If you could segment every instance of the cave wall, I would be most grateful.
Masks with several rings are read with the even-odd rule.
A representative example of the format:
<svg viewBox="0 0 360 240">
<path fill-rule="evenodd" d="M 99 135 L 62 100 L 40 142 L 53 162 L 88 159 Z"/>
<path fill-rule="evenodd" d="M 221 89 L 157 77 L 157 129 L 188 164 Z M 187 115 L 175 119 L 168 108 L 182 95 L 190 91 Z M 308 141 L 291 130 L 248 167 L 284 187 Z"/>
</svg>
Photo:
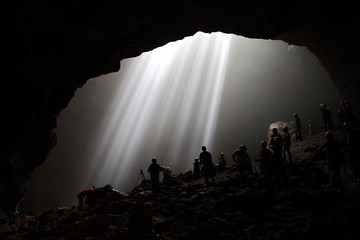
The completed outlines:
<svg viewBox="0 0 360 240">
<path fill-rule="evenodd" d="M 4 4 L 5 13 L 3 54 L 6 61 L 1 93 L 3 114 L 2 121 L 3 131 L 2 136 L 3 148 L 1 160 L 0 198 L 2 210 L 10 215 L 22 193 L 26 191 L 26 182 L 33 170 L 43 162 L 50 150 L 56 143 L 56 136 L 53 132 L 58 115 L 67 105 L 77 89 L 83 86 L 88 79 L 119 70 L 122 59 L 136 56 L 172 41 L 179 40 L 192 35 L 199 31 L 233 33 L 244 37 L 282 40 L 288 43 L 306 47 L 317 56 L 344 97 L 353 103 L 355 111 L 359 114 L 359 50 L 360 30 L 357 16 L 359 9 L 357 5 L 346 3 L 325 5 L 311 1 L 286 2 L 282 1 L 212 1 L 176 1 L 150 1 L 139 3 L 132 1 L 62 2 L 29 0 L 25 3 L 14 1 Z"/>
</svg>

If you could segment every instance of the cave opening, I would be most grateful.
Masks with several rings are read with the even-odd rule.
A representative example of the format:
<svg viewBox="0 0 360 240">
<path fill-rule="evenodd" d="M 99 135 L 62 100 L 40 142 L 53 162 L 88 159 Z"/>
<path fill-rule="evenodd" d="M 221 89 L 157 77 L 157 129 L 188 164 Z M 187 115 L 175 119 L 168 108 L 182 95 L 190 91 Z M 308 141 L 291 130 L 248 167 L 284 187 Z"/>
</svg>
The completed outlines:
<svg viewBox="0 0 360 240">
<path fill-rule="evenodd" d="M 57 206 L 76 204 L 76 194 L 83 189 L 93 185 L 101 186 L 109 183 L 120 191 L 128 191 L 133 188 L 140 169 L 146 170 L 153 156 L 157 157 L 160 165 L 170 166 L 176 174 L 191 170 L 194 158 L 200 153 L 202 145 L 206 145 L 216 161 L 216 155 L 223 151 L 228 162 L 232 165 L 231 152 L 241 144 L 247 145 L 251 156 L 255 157 L 259 151 L 259 142 L 266 138 L 267 127 L 274 121 L 293 121 L 293 113 L 297 112 L 303 121 L 303 129 L 306 136 L 306 120 L 312 120 L 316 129 L 321 130 L 321 115 L 317 108 L 319 103 L 327 103 L 334 111 L 340 99 L 339 92 L 316 57 L 307 48 L 289 45 L 282 41 L 250 39 L 230 34 L 217 33 L 207 34 L 199 32 L 193 36 L 171 43 L 135 58 L 122 60 L 120 72 L 110 74 L 89 80 L 83 88 L 79 89 L 67 108 L 60 115 L 56 132 L 58 136 L 57 146 L 51 151 L 44 164 L 37 168 L 30 180 L 25 201 L 25 211 L 34 214 Z"/>
</svg>

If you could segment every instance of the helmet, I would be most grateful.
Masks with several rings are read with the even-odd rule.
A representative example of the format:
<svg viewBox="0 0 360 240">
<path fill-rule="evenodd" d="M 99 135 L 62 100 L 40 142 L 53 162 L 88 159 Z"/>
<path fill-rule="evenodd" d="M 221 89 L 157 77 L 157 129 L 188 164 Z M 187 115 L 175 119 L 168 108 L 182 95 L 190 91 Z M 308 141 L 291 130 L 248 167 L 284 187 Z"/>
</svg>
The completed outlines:
<svg viewBox="0 0 360 240">
<path fill-rule="evenodd" d="M 243 151 L 246 151 L 247 149 L 248 148 L 244 145 L 241 145 L 239 149 Z"/>
</svg>

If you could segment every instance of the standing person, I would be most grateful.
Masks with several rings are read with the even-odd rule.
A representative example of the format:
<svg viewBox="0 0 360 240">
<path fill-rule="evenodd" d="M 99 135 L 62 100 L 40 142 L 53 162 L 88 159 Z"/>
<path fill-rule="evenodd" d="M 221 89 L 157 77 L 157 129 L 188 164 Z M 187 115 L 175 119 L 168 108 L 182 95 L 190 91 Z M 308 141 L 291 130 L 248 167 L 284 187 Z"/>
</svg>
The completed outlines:
<svg viewBox="0 0 360 240">
<path fill-rule="evenodd" d="M 19 217 L 23 217 L 24 215 L 24 204 L 23 206 L 24 195 L 22 192 L 20 195 L 20 199 L 16 205 L 15 211 L 12 217 L 9 222 L 10 225 L 15 222 L 15 220 Z"/>
<path fill-rule="evenodd" d="M 149 167 L 147 171 L 148 172 L 150 173 L 150 178 L 152 186 L 152 191 L 155 192 L 159 191 L 159 174 L 162 170 L 161 166 L 157 163 L 157 161 L 156 157 L 153 157 L 152 160 L 152 162 Z"/>
<path fill-rule="evenodd" d="M 354 180 L 356 181 L 360 181 L 360 164 L 359 153 L 360 153 L 359 149 L 360 141 L 359 132 L 357 131 L 353 128 L 351 123 L 347 122 L 344 123 L 344 128 L 348 134 L 347 144 L 348 144 L 349 155 L 349 159 L 351 163 L 354 175 Z"/>
<path fill-rule="evenodd" d="M 315 130 L 312 124 L 312 121 L 308 120 L 308 126 L 309 136 L 313 136 L 315 134 Z"/>
<path fill-rule="evenodd" d="M 283 143 L 283 139 L 281 135 L 279 134 L 278 133 L 277 128 L 273 128 L 272 130 L 273 134 L 271 135 L 271 139 L 269 144 L 269 148 L 273 150 L 274 158 L 275 162 L 276 161 L 282 162 L 282 155 Z"/>
<path fill-rule="evenodd" d="M 238 164 L 238 170 L 240 174 L 241 183 L 242 187 L 246 187 L 247 183 L 247 180 L 248 176 L 252 170 L 251 160 L 247 152 L 247 147 L 244 145 L 242 145 L 238 148 L 240 149 L 235 150 L 232 155 L 233 160 Z"/>
<path fill-rule="evenodd" d="M 345 161 L 344 155 L 343 151 L 346 146 L 346 144 L 338 140 L 335 140 L 332 132 L 326 132 L 325 136 L 327 141 L 327 142 L 320 146 L 318 150 L 322 151 L 327 148 L 326 154 L 328 159 L 328 169 L 330 170 L 332 177 L 332 183 L 333 185 L 338 187 L 340 191 L 343 191 L 344 189 L 342 178 L 340 176 L 340 168 L 344 165 Z"/>
<path fill-rule="evenodd" d="M 350 101 L 344 100 L 342 103 L 341 107 L 343 111 L 344 119 L 343 118 L 344 122 L 343 123 L 347 122 L 351 124 L 359 123 L 358 122 L 358 120 L 356 118 L 354 113 L 353 112 L 352 105 Z"/>
<path fill-rule="evenodd" d="M 301 125 L 301 121 L 297 113 L 294 113 L 295 121 L 296 125 L 295 130 L 296 137 L 296 141 L 302 141 Z"/>
<path fill-rule="evenodd" d="M 285 162 L 286 158 L 286 153 L 288 156 L 290 164 L 291 163 L 293 163 L 291 151 L 290 153 L 291 139 L 291 138 L 288 127 L 285 127 L 283 130 L 284 133 L 283 138 L 283 159 Z"/>
<path fill-rule="evenodd" d="M 273 154 L 269 148 L 268 149 L 266 141 L 262 141 L 261 144 L 260 162 L 260 166 L 261 172 L 262 173 L 269 177 L 271 180 L 271 177 L 274 171 L 273 160 Z"/>
<path fill-rule="evenodd" d="M 194 178 L 197 179 L 199 179 L 201 177 L 200 172 L 200 166 L 199 159 L 200 158 L 196 157 L 193 164 L 194 166 L 194 171 L 193 169 L 194 174 Z"/>
<path fill-rule="evenodd" d="M 212 156 L 210 152 L 208 152 L 206 147 L 204 146 L 202 146 L 202 151 L 199 156 L 200 162 L 200 163 L 202 166 L 203 171 L 206 183 L 206 184 L 210 184 L 209 177 L 213 183 L 215 179 L 214 172 L 215 172 L 214 167 L 212 161 Z"/>
<path fill-rule="evenodd" d="M 269 148 L 273 150 L 273 154 L 274 158 L 273 165 L 274 173 L 275 171 L 277 176 L 278 176 L 281 187 L 284 187 L 285 185 L 284 180 L 285 182 L 284 175 L 283 163 L 282 158 L 283 140 L 280 134 L 278 134 L 277 129 L 278 128 L 274 128 L 272 129 L 273 135 L 272 133 L 271 139 L 269 144 Z"/>
<path fill-rule="evenodd" d="M 324 126 L 325 133 L 326 132 L 332 129 L 332 116 L 331 109 L 325 104 L 320 104 L 319 108 L 322 113 L 323 120 Z"/>
</svg>

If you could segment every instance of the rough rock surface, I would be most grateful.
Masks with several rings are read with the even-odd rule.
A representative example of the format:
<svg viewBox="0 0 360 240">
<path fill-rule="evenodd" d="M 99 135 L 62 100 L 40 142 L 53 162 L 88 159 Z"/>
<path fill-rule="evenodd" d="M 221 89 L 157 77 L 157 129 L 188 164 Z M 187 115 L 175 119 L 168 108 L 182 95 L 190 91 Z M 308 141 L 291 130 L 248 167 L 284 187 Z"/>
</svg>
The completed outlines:
<svg viewBox="0 0 360 240">
<path fill-rule="evenodd" d="M 5 60 L 3 64 L 4 74 L 8 76 L 2 79 L 1 98 L 3 112 L 1 122 L 2 152 L 0 162 L 1 175 L 0 184 L 0 210 L 10 215 L 25 189 L 25 180 L 30 176 L 34 169 L 44 161 L 51 148 L 56 144 L 56 136 L 52 131 L 56 126 L 57 116 L 67 105 L 77 89 L 83 86 L 87 79 L 119 70 L 121 59 L 133 57 L 162 45 L 194 34 L 199 31 L 232 33 L 250 38 L 279 39 L 289 43 L 306 47 L 318 57 L 343 95 L 354 103 L 355 110 L 359 115 L 359 80 L 360 30 L 358 18 L 359 7 L 357 2 L 333 2 L 299 1 L 295 2 L 270 0 L 262 1 L 171 1 L 167 2 L 161 1 L 136 2 L 132 1 L 74 2 L 51 2 L 42 0 L 14 1 L 3 2 L 3 48 L 2 55 Z"/>
<path fill-rule="evenodd" d="M 358 239 L 360 232 L 359 214 L 360 210 L 360 183 L 352 181 L 352 172 L 347 161 L 346 170 L 341 172 L 345 185 L 345 192 L 340 192 L 329 183 L 330 178 L 325 157 L 322 153 L 316 150 L 325 141 L 324 134 L 322 133 L 309 137 L 305 136 L 303 141 L 293 143 L 292 148 L 295 164 L 286 163 L 286 185 L 283 189 L 275 181 L 273 188 L 269 188 L 268 179 L 260 174 L 251 175 L 248 188 L 240 188 L 239 177 L 236 167 L 230 167 L 217 173 L 215 184 L 206 186 L 203 179 L 193 180 L 191 172 L 180 174 L 177 180 L 178 184 L 169 188 L 162 187 L 162 193 L 152 194 L 149 180 L 145 180 L 127 195 L 118 193 L 104 196 L 95 207 L 79 212 L 75 206 L 69 207 L 60 207 L 35 216 L 25 216 L 16 220 L 11 226 L 14 232 L 8 238 L 12 240 L 23 239 L 105 239 L 131 239 L 127 231 L 130 208 L 138 192 L 144 192 L 147 197 L 147 202 L 151 203 L 153 215 L 152 221 L 155 232 L 159 235 L 157 239 L 207 239 L 275 239 Z M 344 140 L 345 134 L 340 131 L 336 131 L 335 138 Z"/>
</svg>

